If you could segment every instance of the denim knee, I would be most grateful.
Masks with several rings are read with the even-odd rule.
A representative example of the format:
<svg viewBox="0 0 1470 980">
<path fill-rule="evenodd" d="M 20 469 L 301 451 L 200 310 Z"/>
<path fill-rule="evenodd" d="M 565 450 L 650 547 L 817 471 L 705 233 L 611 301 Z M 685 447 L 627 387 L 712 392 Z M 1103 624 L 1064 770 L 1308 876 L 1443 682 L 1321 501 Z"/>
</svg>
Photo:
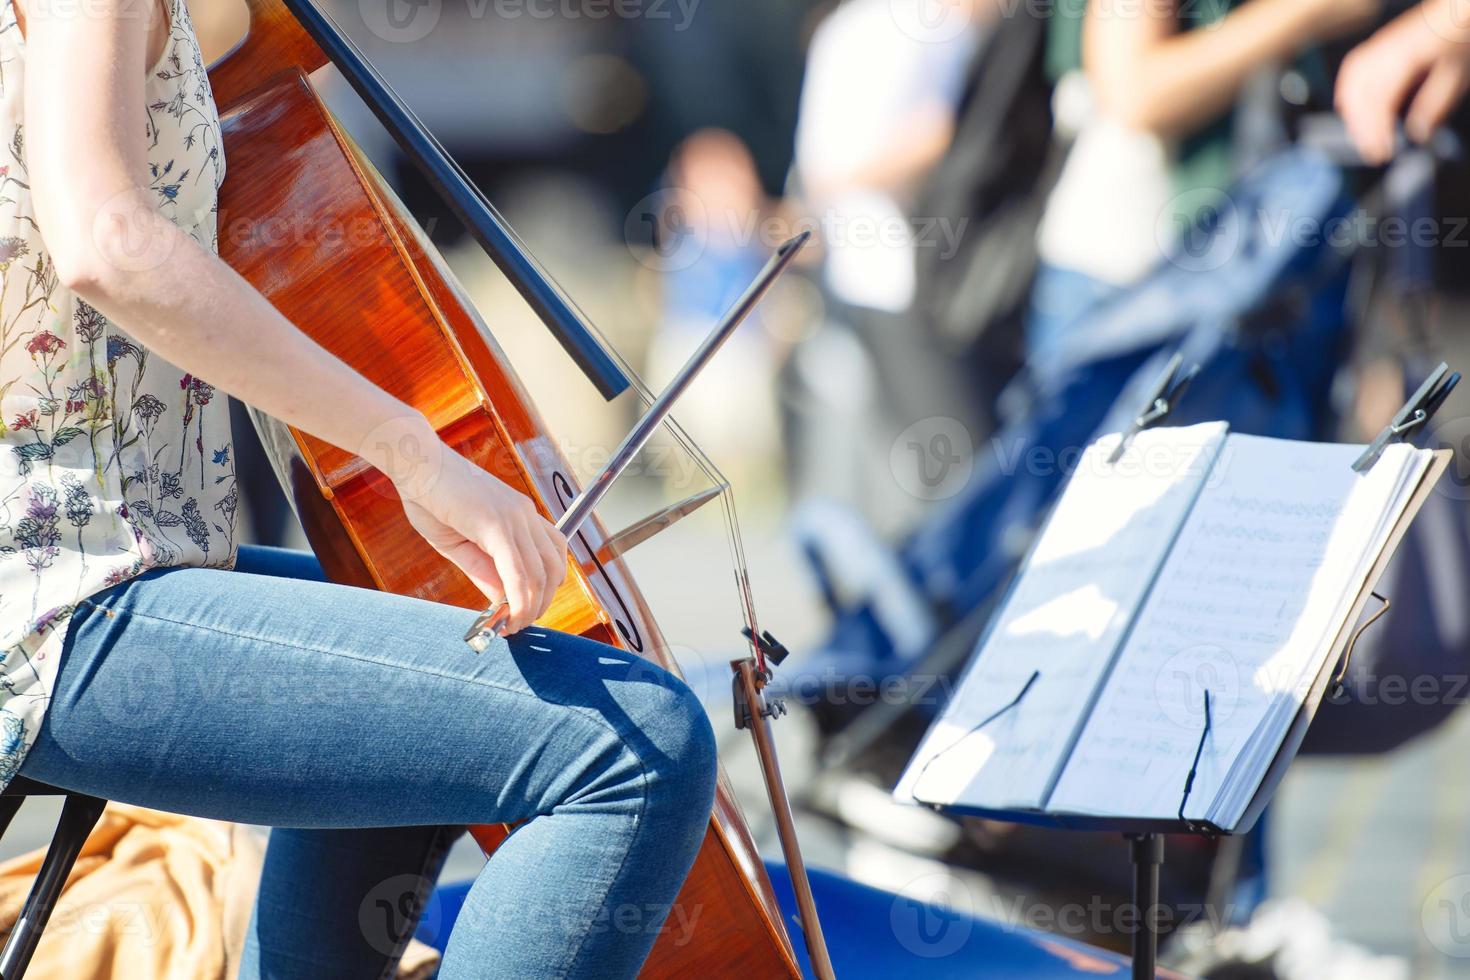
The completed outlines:
<svg viewBox="0 0 1470 980">
<path fill-rule="evenodd" d="M 702 825 L 712 804 L 717 768 L 716 740 L 705 708 L 690 688 L 681 679 L 659 669 L 659 682 L 647 687 L 642 737 L 647 740 L 647 751 L 641 752 L 649 777 L 649 792 L 677 810 L 688 810 L 698 814 Z"/>
</svg>

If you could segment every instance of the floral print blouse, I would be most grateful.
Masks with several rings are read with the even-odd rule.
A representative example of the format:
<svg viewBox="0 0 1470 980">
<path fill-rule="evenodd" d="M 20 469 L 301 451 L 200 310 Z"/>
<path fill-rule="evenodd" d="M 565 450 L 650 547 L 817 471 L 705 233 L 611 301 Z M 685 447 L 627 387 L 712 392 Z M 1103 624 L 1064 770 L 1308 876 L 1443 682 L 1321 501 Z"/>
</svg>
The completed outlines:
<svg viewBox="0 0 1470 980">
<path fill-rule="evenodd" d="M 0 787 L 10 782 L 33 739 L 50 697 L 68 617 L 79 601 L 152 568 L 183 565 L 228 567 L 234 563 L 237 496 L 226 400 L 206 383 L 164 362 L 58 282 L 31 205 L 22 112 L 25 81 L 25 43 L 10 0 L 0 0 L 0 332 L 0 662 Z M 196 38 L 183 0 L 167 0 L 170 33 L 163 55 L 146 80 L 147 175 L 159 210 L 200 243 L 216 250 L 217 190 L 225 171 L 218 118 Z"/>
</svg>

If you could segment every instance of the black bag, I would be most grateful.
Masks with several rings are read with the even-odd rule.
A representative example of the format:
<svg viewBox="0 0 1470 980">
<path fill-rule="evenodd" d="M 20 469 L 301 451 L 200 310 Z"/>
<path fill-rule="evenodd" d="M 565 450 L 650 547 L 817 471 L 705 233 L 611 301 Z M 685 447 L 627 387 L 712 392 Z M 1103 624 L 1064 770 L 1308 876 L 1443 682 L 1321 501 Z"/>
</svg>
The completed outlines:
<svg viewBox="0 0 1470 980">
<path fill-rule="evenodd" d="M 1010 17 L 997 19 L 972 65 L 952 144 L 931 174 L 915 205 L 914 214 L 966 222 L 954 251 L 925 247 L 916 251 L 916 315 L 935 343 L 948 348 L 968 365 L 973 383 L 995 396 L 1023 362 L 1024 323 L 1037 261 L 1035 234 L 1063 152 L 1053 143 L 1052 86 L 1043 68 L 1048 19 L 1026 4 Z"/>
</svg>

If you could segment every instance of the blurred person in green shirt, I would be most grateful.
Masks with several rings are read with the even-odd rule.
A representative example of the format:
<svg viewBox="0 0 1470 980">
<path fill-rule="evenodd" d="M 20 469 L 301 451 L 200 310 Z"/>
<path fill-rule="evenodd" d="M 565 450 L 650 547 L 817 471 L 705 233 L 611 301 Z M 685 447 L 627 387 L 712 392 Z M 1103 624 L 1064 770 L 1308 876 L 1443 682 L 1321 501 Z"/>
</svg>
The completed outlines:
<svg viewBox="0 0 1470 980">
<path fill-rule="evenodd" d="M 1027 332 L 1033 356 L 1060 342 L 1099 303 L 1134 284 L 1155 267 L 1203 208 L 1211 206 L 1236 174 L 1235 109 L 1249 81 L 1261 70 L 1288 63 L 1322 43 L 1368 28 L 1381 11 L 1378 0 L 1061 0 L 1050 22 L 1046 64 L 1057 85 L 1054 100 L 1058 136 L 1073 141 L 1038 230 L 1039 267 Z"/>
</svg>

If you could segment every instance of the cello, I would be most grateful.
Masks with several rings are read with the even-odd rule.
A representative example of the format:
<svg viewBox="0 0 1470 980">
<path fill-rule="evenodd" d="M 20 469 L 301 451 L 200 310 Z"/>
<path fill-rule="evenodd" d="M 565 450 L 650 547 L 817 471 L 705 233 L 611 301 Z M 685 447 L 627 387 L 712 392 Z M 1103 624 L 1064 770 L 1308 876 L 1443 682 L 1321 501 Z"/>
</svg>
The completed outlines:
<svg viewBox="0 0 1470 980">
<path fill-rule="evenodd" d="M 565 513 L 580 493 L 573 473 L 485 322 L 416 223 L 319 99 L 306 74 L 330 62 L 339 69 L 599 391 L 608 398 L 640 383 L 606 349 L 477 189 L 335 26 L 307 0 L 247 0 L 251 23 L 244 39 L 210 68 L 209 77 L 222 122 L 227 173 L 219 195 L 219 254 L 302 330 L 375 383 L 425 414 L 448 445 L 530 497 L 548 520 Z M 353 454 L 256 414 L 262 441 L 322 567 L 332 581 L 481 609 L 486 597 L 412 529 L 387 478 Z M 771 886 L 723 771 L 704 843 L 678 899 L 675 920 L 696 923 L 690 936 L 662 932 L 642 972 L 647 977 L 799 977 L 801 972 Z M 538 625 L 610 643 L 679 672 L 653 617 L 623 561 L 608 550 L 609 535 L 593 515 L 571 535 L 567 578 Z M 737 573 L 753 655 L 732 662 L 739 724 L 752 732 L 801 910 L 799 926 L 818 976 L 831 975 L 767 726 L 780 707 L 764 702 L 768 655 L 785 652 L 757 626 L 742 568 Z M 503 826 L 481 826 L 469 830 L 488 856 L 510 831 Z M 271 234 L 273 220 L 305 217 L 303 234 Z"/>
</svg>

